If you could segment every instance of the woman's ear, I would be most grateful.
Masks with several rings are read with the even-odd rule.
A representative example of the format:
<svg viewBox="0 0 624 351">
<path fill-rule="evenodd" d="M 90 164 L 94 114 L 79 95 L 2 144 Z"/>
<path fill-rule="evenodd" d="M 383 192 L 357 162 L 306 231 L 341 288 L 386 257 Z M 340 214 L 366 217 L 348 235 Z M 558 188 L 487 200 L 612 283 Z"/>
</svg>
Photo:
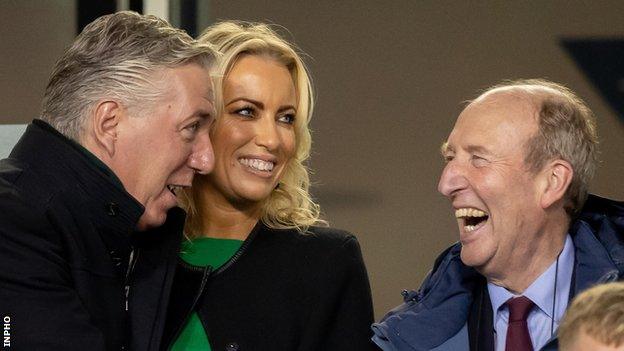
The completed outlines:
<svg viewBox="0 0 624 351">
<path fill-rule="evenodd" d="M 549 162 L 543 170 L 545 179 L 545 187 L 542 194 L 541 201 L 541 205 L 544 209 L 548 208 L 565 197 L 566 192 L 569 187 L 573 177 L 574 172 L 570 163 L 564 160 L 558 160 L 560 159 Z"/>
<path fill-rule="evenodd" d="M 101 101 L 95 107 L 91 121 L 92 127 L 92 133 L 95 143 L 108 154 L 109 158 L 113 156 L 115 152 L 115 146 L 117 138 L 119 121 L 123 113 L 123 109 L 119 103 L 115 101 Z"/>
</svg>

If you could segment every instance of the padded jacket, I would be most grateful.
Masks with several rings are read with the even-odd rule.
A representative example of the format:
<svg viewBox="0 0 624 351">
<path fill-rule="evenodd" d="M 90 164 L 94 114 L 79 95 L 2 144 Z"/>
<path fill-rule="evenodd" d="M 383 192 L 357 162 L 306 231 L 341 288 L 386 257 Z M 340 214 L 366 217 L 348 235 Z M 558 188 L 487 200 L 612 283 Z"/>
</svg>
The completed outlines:
<svg viewBox="0 0 624 351">
<path fill-rule="evenodd" d="M 432 270 L 417 291 L 404 291 L 404 303 L 391 311 L 380 322 L 373 325 L 374 335 L 373 339 L 381 349 L 406 351 L 421 350 L 477 351 L 492 350 L 492 346 L 483 336 L 484 328 L 472 322 L 471 313 L 475 308 L 476 301 L 483 301 L 479 297 L 485 279 L 473 269 L 464 265 L 460 259 L 461 244 L 455 244 L 440 255 L 436 261 Z M 569 231 L 575 247 L 575 264 L 570 298 L 596 284 L 622 279 L 624 275 L 624 203 L 590 195 L 580 214 L 571 224 Z M 557 350 L 556 336 L 544 346 L 542 350 Z"/>
</svg>

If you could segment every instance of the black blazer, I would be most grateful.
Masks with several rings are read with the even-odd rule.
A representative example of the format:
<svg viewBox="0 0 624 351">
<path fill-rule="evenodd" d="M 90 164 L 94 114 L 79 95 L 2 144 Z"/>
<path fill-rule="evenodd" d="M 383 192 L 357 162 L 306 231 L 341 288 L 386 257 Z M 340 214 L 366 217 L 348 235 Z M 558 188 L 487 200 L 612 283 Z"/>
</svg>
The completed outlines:
<svg viewBox="0 0 624 351">
<path fill-rule="evenodd" d="M 312 227 L 309 234 L 302 234 L 294 230 L 279 230 L 271 229 L 259 223 L 232 259 L 216 270 L 202 269 L 178 262 L 164 338 L 163 349 L 168 348 L 175 339 L 192 311 L 198 312 L 214 351 L 283 350 L 363 350 L 376 349 L 370 340 L 372 333 L 370 326 L 373 320 L 373 312 L 369 282 L 357 240 L 353 235 L 336 229 Z"/>
</svg>

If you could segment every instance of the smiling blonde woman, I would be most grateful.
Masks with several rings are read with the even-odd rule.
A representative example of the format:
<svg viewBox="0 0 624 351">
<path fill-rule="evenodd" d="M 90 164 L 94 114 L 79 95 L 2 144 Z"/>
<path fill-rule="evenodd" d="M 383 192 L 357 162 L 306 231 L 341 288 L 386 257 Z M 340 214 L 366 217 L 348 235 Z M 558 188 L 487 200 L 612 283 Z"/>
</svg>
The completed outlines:
<svg viewBox="0 0 624 351">
<path fill-rule="evenodd" d="M 213 45 L 223 54 L 214 72 L 217 116 L 210 133 L 215 155 L 215 168 L 211 174 L 195 178 L 192 190 L 184 194 L 183 202 L 189 214 L 186 225 L 188 240 L 184 242 L 176 270 L 165 330 L 164 345 L 176 350 L 364 350 L 373 348 L 370 338 L 373 315 L 369 283 L 358 243 L 354 236 L 346 232 L 316 225 L 325 223 L 319 219 L 319 206 L 308 196 L 309 178 L 305 164 L 310 152 L 311 140 L 308 125 L 312 113 L 313 99 L 310 81 L 305 65 L 294 49 L 267 25 L 236 22 L 222 22 L 207 29 L 199 40 Z"/>
</svg>

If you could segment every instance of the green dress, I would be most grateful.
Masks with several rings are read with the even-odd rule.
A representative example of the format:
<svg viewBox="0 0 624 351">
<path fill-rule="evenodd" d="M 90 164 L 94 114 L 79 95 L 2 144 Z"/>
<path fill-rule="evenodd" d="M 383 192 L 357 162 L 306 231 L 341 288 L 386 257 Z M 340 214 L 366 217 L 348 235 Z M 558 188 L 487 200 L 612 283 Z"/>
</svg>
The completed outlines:
<svg viewBox="0 0 624 351">
<path fill-rule="evenodd" d="M 183 241 L 180 256 L 185 262 L 191 265 L 203 267 L 210 266 L 214 269 L 218 268 L 228 261 L 242 245 L 243 241 L 230 239 L 207 238 L 203 237 L 188 241 Z M 172 346 L 171 350 L 176 351 L 211 350 L 210 344 L 205 331 L 197 313 L 193 312 L 180 334 Z"/>
</svg>

